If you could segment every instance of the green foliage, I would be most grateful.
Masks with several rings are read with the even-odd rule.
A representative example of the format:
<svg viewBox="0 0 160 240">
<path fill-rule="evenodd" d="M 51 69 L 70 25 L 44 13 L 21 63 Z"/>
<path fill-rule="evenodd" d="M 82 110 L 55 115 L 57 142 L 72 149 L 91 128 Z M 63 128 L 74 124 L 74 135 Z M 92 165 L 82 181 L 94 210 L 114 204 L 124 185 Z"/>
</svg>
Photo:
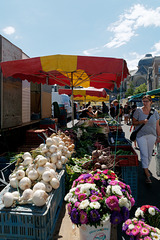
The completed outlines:
<svg viewBox="0 0 160 240">
<path fill-rule="evenodd" d="M 147 85 L 144 83 L 142 84 L 138 87 L 135 88 L 133 95 L 134 95 L 148 91 L 147 90 Z"/>
</svg>

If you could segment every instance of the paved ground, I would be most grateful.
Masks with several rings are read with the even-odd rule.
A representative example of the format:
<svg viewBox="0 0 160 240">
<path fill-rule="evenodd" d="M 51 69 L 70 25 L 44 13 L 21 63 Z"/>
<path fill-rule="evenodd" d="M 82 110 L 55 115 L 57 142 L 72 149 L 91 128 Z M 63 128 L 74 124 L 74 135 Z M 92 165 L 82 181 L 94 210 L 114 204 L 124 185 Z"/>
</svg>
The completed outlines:
<svg viewBox="0 0 160 240">
<path fill-rule="evenodd" d="M 152 158 L 152 161 L 150 166 L 149 169 L 151 173 L 152 177 L 152 184 L 146 184 L 145 181 L 145 177 L 142 170 L 140 159 L 139 151 L 137 149 L 136 151 L 139 157 L 138 176 L 138 195 L 137 206 L 136 206 L 132 209 L 131 216 L 132 216 L 135 211 L 135 209 L 139 206 L 146 204 L 154 205 L 160 208 L 160 200 L 159 202 L 160 196 L 160 179 L 156 175 L 156 168 L 155 157 Z M 70 220 L 67 213 L 65 204 L 64 202 L 60 215 L 59 220 L 57 223 L 56 229 L 53 238 L 55 240 L 59 239 L 68 240 L 78 240 L 79 238 L 79 233 L 77 228 L 73 228 Z M 130 126 L 127 125 L 122 123 L 122 127 L 124 132 L 125 132 L 125 137 L 129 139 L 130 133 Z M 118 235 L 118 240 L 121 240 L 122 238 L 121 230 L 121 226 L 119 226 L 117 231 Z M 68 127 L 71 126 L 71 122 L 70 124 L 69 122 Z"/>
</svg>

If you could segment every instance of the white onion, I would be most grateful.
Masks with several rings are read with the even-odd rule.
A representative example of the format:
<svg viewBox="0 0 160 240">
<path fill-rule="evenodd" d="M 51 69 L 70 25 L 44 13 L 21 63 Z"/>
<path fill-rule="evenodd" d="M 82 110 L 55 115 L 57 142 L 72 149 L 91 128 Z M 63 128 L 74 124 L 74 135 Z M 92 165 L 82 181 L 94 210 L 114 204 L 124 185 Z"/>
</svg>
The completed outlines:
<svg viewBox="0 0 160 240">
<path fill-rule="evenodd" d="M 46 144 L 48 147 L 52 145 L 53 143 L 52 138 L 47 138 L 46 140 Z"/>
<path fill-rule="evenodd" d="M 19 182 L 18 182 L 17 178 L 11 178 L 10 180 L 10 184 L 13 188 L 17 188 L 19 186 Z"/>
<path fill-rule="evenodd" d="M 41 150 L 44 146 L 45 148 L 45 144 L 43 143 L 39 145 L 39 146 Z"/>
<path fill-rule="evenodd" d="M 56 172 L 56 164 L 55 163 L 51 163 L 52 167 L 52 170 L 53 168 Z"/>
<path fill-rule="evenodd" d="M 22 200 L 27 200 L 32 199 L 33 194 L 33 190 L 31 189 L 27 189 L 25 190 L 24 190 L 22 195 L 21 200 L 24 199 Z"/>
<path fill-rule="evenodd" d="M 56 178 L 52 178 L 52 180 L 50 182 L 51 186 L 55 189 L 57 189 L 59 187 L 60 183 L 58 179 Z"/>
<path fill-rule="evenodd" d="M 51 163 L 49 162 L 47 162 L 44 166 L 44 167 L 53 168 Z"/>
<path fill-rule="evenodd" d="M 21 179 L 19 183 L 19 186 L 21 190 L 23 190 L 27 189 L 31 187 L 31 180 L 27 177 L 25 177 Z"/>
<path fill-rule="evenodd" d="M 68 158 L 72 157 L 71 156 L 71 152 L 69 151 L 68 150 L 65 156 Z"/>
<path fill-rule="evenodd" d="M 63 152 L 59 151 L 57 153 L 57 159 L 60 160 L 62 155 L 62 153 Z"/>
<path fill-rule="evenodd" d="M 13 203 L 14 199 L 14 196 L 11 194 L 13 193 L 7 192 L 3 195 L 2 200 L 2 201 L 6 208 L 7 207 L 11 207 Z"/>
<path fill-rule="evenodd" d="M 63 149 L 63 145 L 59 145 L 58 147 L 58 151 Z"/>
<path fill-rule="evenodd" d="M 61 160 L 62 164 L 65 164 L 67 162 L 67 158 L 65 156 L 61 156 Z"/>
<path fill-rule="evenodd" d="M 47 161 L 47 159 L 46 158 L 42 156 L 42 157 L 38 159 L 38 165 L 41 166 L 45 165 Z"/>
<path fill-rule="evenodd" d="M 53 153 L 57 151 L 57 146 L 52 144 L 49 148 L 49 150 L 52 154 Z"/>
<path fill-rule="evenodd" d="M 37 171 L 41 176 L 45 170 L 45 167 L 39 166 L 37 169 Z"/>
<path fill-rule="evenodd" d="M 16 191 L 12 192 L 12 193 L 14 200 L 18 200 L 20 196 L 19 192 L 17 191 Z"/>
<path fill-rule="evenodd" d="M 42 150 L 42 153 L 47 153 L 48 151 L 48 149 L 46 145 L 42 148 L 41 152 Z"/>
<path fill-rule="evenodd" d="M 65 145 L 64 141 L 60 141 L 59 144 L 59 145 L 63 145 L 64 146 Z"/>
<path fill-rule="evenodd" d="M 52 153 L 48 151 L 48 152 L 45 153 L 45 156 L 50 158 L 51 154 Z"/>
<path fill-rule="evenodd" d="M 25 152 L 23 155 L 23 159 L 25 159 L 27 157 L 31 157 L 31 154 L 29 152 Z"/>
<path fill-rule="evenodd" d="M 46 182 L 48 182 L 52 179 L 53 175 L 51 172 L 52 171 L 45 171 L 42 175 L 42 179 Z"/>
<path fill-rule="evenodd" d="M 45 184 L 41 182 L 36 183 L 33 187 L 33 192 L 37 191 L 38 190 L 44 190 L 45 192 L 46 189 Z"/>
<path fill-rule="evenodd" d="M 43 206 L 45 204 L 48 197 L 48 194 L 43 190 L 36 190 L 33 194 L 32 200 L 35 205 L 38 206 Z"/>
<path fill-rule="evenodd" d="M 45 184 L 46 189 L 46 193 L 47 191 L 48 193 L 52 191 L 52 186 L 48 183 L 43 180 L 41 182 Z"/>
<path fill-rule="evenodd" d="M 16 173 L 16 178 L 19 180 L 23 178 L 24 176 L 25 178 L 25 172 L 22 170 L 18 170 Z"/>
<path fill-rule="evenodd" d="M 32 163 L 33 161 L 32 157 L 26 157 L 23 162 L 23 165 L 26 166 Z"/>
<path fill-rule="evenodd" d="M 62 162 L 59 160 L 56 164 L 57 169 L 62 169 Z"/>
<path fill-rule="evenodd" d="M 58 158 L 57 153 L 53 153 L 51 156 L 51 161 L 52 163 L 56 163 Z"/>
<path fill-rule="evenodd" d="M 28 176 L 32 181 L 33 179 L 33 181 L 37 179 L 39 175 L 37 171 L 34 169 L 33 169 L 28 172 Z"/>
<path fill-rule="evenodd" d="M 16 178 L 16 173 L 11 173 L 9 176 L 9 180 L 13 179 L 11 178 Z"/>
</svg>

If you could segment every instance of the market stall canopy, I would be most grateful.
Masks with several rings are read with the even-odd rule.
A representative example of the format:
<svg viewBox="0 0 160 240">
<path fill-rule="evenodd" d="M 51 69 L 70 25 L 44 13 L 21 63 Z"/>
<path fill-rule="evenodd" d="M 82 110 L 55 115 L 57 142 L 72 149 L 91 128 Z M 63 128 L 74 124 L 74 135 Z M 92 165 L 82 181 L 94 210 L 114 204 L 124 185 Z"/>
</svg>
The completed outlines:
<svg viewBox="0 0 160 240">
<path fill-rule="evenodd" d="M 57 84 L 61 86 L 68 85 L 68 86 L 77 87 L 77 86 L 102 88 L 113 89 L 116 83 L 117 87 L 119 87 L 121 82 L 126 78 L 129 73 L 127 66 L 126 61 L 122 59 L 111 58 L 101 57 L 79 56 L 69 55 L 52 55 L 50 56 L 38 57 L 34 58 L 19 60 L 12 61 L 2 62 L 0 64 L 2 71 L 4 77 L 8 77 L 19 78 L 22 80 L 26 80 L 39 83 L 52 85 Z"/>
<path fill-rule="evenodd" d="M 107 95 L 106 90 L 103 88 L 98 89 L 93 87 L 89 87 L 87 88 L 79 88 L 73 89 L 73 97 L 74 101 L 82 101 L 84 102 L 88 101 L 92 101 L 96 102 L 99 101 L 108 101 L 109 99 L 109 95 Z M 72 95 L 72 89 L 60 89 L 58 90 L 59 94 L 63 94 Z"/>
<path fill-rule="evenodd" d="M 160 88 L 158 89 L 156 89 L 149 91 L 137 94 L 138 95 L 134 95 L 130 97 L 129 101 L 133 101 L 135 99 L 140 99 L 145 95 L 155 96 L 160 95 Z"/>
</svg>

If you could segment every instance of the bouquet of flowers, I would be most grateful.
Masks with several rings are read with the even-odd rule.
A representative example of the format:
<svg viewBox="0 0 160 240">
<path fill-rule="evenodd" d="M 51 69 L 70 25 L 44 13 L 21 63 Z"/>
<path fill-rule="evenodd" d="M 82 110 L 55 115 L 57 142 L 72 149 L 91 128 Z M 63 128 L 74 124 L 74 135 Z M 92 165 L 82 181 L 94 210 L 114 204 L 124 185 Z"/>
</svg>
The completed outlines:
<svg viewBox="0 0 160 240">
<path fill-rule="evenodd" d="M 78 226 L 80 226 L 83 224 L 96 227 L 102 225 L 106 221 L 110 219 L 111 223 L 118 224 L 124 221 L 129 218 L 129 212 L 131 208 L 135 203 L 134 199 L 131 194 L 130 186 L 118 180 L 116 174 L 111 170 L 98 170 L 85 174 L 83 174 L 76 179 L 73 183 L 72 187 L 69 192 L 65 197 L 65 199 L 68 203 L 68 212 L 70 216 L 72 222 Z"/>
<path fill-rule="evenodd" d="M 131 219 L 129 219 L 124 222 L 126 223 L 123 223 L 122 229 L 126 234 L 126 235 L 130 236 L 130 240 L 149 240 L 156 240 L 160 239 L 160 230 L 151 226 L 147 224 L 143 221 L 139 220 L 135 218 Z"/>
<path fill-rule="evenodd" d="M 138 208 L 137 209 L 135 213 L 135 217 L 139 220 L 141 220 L 150 225 L 154 227 L 156 227 L 160 228 L 160 211 L 156 206 L 148 205 L 144 205 Z"/>
</svg>

